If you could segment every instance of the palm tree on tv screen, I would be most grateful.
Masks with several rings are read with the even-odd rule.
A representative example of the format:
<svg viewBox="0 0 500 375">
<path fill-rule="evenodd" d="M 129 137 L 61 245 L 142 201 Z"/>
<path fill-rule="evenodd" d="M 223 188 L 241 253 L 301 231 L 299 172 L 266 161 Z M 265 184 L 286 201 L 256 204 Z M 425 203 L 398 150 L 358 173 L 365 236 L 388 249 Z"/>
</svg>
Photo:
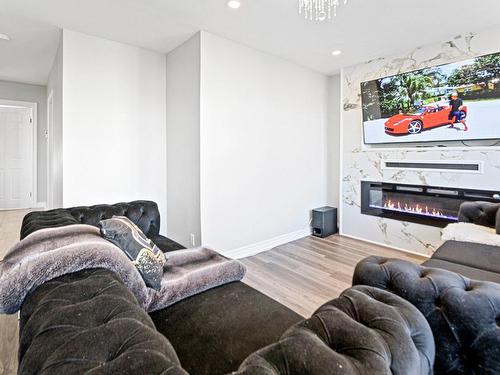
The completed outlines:
<svg viewBox="0 0 500 375">
<path fill-rule="evenodd" d="M 400 110 L 404 112 L 410 112 L 417 107 L 416 103 L 424 99 L 428 96 L 426 90 L 434 86 L 433 78 L 429 75 L 414 74 L 411 73 L 393 77 L 386 83 L 384 85 L 382 105 L 384 112 L 393 113 Z"/>
<path fill-rule="evenodd" d="M 473 84 L 482 85 L 487 84 L 493 80 L 500 78 L 500 54 L 491 55 L 483 56 L 476 58 L 473 64 L 463 66 L 455 70 L 448 79 L 448 84 L 454 86 L 460 86 Z"/>
</svg>

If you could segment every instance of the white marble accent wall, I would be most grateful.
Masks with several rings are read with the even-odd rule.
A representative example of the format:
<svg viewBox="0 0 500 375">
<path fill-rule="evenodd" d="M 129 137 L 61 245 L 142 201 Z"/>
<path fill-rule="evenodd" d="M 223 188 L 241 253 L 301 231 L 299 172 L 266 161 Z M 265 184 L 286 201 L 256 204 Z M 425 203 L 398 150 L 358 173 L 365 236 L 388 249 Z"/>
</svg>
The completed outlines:
<svg viewBox="0 0 500 375">
<path fill-rule="evenodd" d="M 373 60 L 365 63 L 343 69 L 342 74 L 342 97 L 343 101 L 341 142 L 342 146 L 342 179 L 341 230 L 344 234 L 427 255 L 431 255 L 441 243 L 439 228 L 369 216 L 360 214 L 360 181 L 364 180 L 483 189 L 500 190 L 500 147 L 486 147 L 494 142 L 483 143 L 480 147 L 432 147 L 418 148 L 414 145 L 384 146 L 364 146 L 362 139 L 362 119 L 360 83 L 378 78 L 450 62 L 459 61 L 476 56 L 500 51 L 500 28 L 479 33 L 462 35 L 441 43 L 417 48 L 406 54 Z M 383 170 L 383 161 L 388 159 L 421 161 L 430 160 L 453 160 L 483 161 L 485 173 L 479 174 L 448 172 Z M 499 127 L 500 119 L 493 119 Z"/>
</svg>

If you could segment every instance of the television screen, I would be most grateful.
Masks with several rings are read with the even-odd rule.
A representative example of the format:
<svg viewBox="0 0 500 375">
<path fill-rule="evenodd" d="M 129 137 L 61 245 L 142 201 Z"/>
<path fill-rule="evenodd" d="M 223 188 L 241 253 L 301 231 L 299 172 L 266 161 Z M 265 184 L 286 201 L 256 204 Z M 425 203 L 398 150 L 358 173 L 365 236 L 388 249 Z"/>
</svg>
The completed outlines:
<svg viewBox="0 0 500 375">
<path fill-rule="evenodd" d="M 424 69 L 361 83 L 364 138 L 365 144 L 443 141 L 455 141 L 500 139 L 500 52 L 454 63 Z"/>
</svg>

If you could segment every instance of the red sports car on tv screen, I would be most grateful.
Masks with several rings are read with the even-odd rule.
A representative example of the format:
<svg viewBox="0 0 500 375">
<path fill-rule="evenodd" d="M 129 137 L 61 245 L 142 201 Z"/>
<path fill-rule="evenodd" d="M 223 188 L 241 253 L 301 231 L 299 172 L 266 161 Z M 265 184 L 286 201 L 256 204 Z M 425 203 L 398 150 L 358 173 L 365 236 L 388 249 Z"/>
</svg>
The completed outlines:
<svg viewBox="0 0 500 375">
<path fill-rule="evenodd" d="M 449 105 L 443 106 L 429 105 L 424 107 L 411 114 L 397 114 L 388 119 L 385 123 L 385 133 L 392 135 L 400 135 L 417 134 L 425 130 L 445 125 L 450 125 L 454 123 L 455 118 L 449 119 L 451 108 Z M 457 121 L 463 121 L 467 116 L 467 107 L 463 105 L 460 109 L 460 117 Z"/>
</svg>

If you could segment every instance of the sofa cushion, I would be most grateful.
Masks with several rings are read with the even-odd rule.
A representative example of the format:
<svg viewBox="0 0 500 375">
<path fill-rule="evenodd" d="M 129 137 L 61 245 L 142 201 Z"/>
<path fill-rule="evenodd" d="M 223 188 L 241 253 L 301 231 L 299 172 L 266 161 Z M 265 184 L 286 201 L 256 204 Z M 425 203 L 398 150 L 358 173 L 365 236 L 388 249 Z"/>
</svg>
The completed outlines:
<svg viewBox="0 0 500 375">
<path fill-rule="evenodd" d="M 410 303 L 391 293 L 373 287 L 353 287 L 343 292 L 340 297 L 320 307 L 311 318 L 300 323 L 289 329 L 281 338 L 279 342 L 256 352 L 243 363 L 238 374 L 243 375 L 300 375 L 304 374 L 325 375 L 348 374 L 390 374 L 411 375 L 432 374 L 435 350 L 432 333 L 427 322 L 420 312 Z"/>
<path fill-rule="evenodd" d="M 370 257 L 357 264 L 353 279 L 353 285 L 368 285 L 390 291 L 415 305 L 424 314 L 432 329 L 436 345 L 436 358 L 434 370 L 436 374 L 500 374 L 500 284 L 470 280 L 459 274 L 440 269 L 424 267 L 407 261 L 377 257 Z"/>
<path fill-rule="evenodd" d="M 426 267 L 438 268 L 458 273 L 470 279 L 500 283 L 500 273 L 491 272 L 471 267 L 448 261 L 437 259 L 429 259 L 429 260 L 421 264 Z"/>
<path fill-rule="evenodd" d="M 218 375 L 227 374 L 238 369 L 238 367 L 248 355 L 261 348 L 277 341 L 280 337 L 289 327 L 303 319 L 300 315 L 242 282 L 235 282 L 218 287 L 181 301 L 170 307 L 150 314 L 159 332 L 164 334 L 173 345 L 184 369 L 194 375 Z"/>
<path fill-rule="evenodd" d="M 145 311 L 138 305 L 137 300 L 117 275 L 111 271 L 99 269 L 90 269 L 60 277 L 44 284 L 32 292 L 24 302 L 20 318 L 19 374 L 68 374 L 79 373 L 108 374 L 112 373 L 127 374 L 143 373 L 145 368 L 150 373 L 187 374 L 181 367 L 175 351 L 166 338 L 157 332 L 153 323 Z"/>
<path fill-rule="evenodd" d="M 456 241 L 447 241 L 433 254 L 432 259 L 437 259 L 460 264 L 466 266 L 483 270 L 495 273 L 500 273 L 500 247 L 482 244 Z"/>
</svg>

